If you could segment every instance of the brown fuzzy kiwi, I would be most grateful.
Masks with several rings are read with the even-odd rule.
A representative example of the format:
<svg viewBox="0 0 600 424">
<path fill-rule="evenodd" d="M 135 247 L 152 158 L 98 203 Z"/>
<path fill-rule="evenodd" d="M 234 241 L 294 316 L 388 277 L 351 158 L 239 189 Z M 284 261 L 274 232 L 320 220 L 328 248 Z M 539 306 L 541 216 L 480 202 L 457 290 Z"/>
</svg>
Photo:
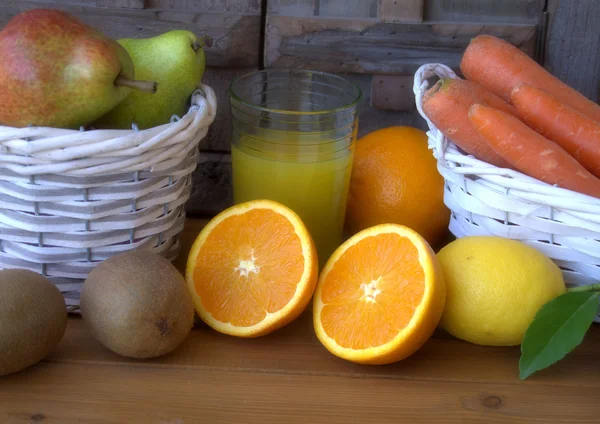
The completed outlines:
<svg viewBox="0 0 600 424">
<path fill-rule="evenodd" d="M 64 298 L 56 286 L 43 276 L 32 271 L 21 269 L 7 269 L 0 271 L 0 376 L 20 371 L 37 363 L 49 355 L 63 338 L 67 324 L 67 311 Z"/>
<path fill-rule="evenodd" d="M 176 349 L 189 333 L 193 325 L 194 317 L 194 306 L 184 278 L 169 260 L 147 251 L 130 251 L 110 258 L 98 265 L 89 275 L 84 284 L 80 307 L 83 318 L 95 337 L 107 348 L 122 356 L 140 359 L 156 357 L 166 354 Z"/>
</svg>

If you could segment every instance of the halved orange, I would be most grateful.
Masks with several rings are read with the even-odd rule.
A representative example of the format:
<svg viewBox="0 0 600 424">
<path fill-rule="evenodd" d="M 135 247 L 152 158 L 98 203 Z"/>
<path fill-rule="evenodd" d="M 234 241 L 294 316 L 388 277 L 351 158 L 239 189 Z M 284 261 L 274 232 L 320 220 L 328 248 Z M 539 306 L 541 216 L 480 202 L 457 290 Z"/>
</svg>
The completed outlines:
<svg viewBox="0 0 600 424">
<path fill-rule="evenodd" d="M 267 334 L 291 322 L 305 309 L 312 297 L 316 285 L 318 270 L 318 261 L 314 244 L 303 222 L 292 210 L 276 202 L 267 200 L 257 200 L 236 205 L 222 212 L 210 221 L 197 237 L 189 254 L 186 269 L 186 279 L 197 311 L 202 320 L 218 332 L 241 337 L 256 337 Z"/>
<path fill-rule="evenodd" d="M 433 333 L 441 318 L 445 301 L 445 285 L 442 272 L 434 252 L 426 241 L 418 234 L 407 227 L 393 224 L 383 224 L 366 229 L 356 234 L 339 247 L 330 258 L 320 276 L 314 297 L 313 318 L 316 335 L 324 346 L 334 355 L 353 362 L 369 364 L 388 364 L 402 359 L 415 353 Z"/>
</svg>

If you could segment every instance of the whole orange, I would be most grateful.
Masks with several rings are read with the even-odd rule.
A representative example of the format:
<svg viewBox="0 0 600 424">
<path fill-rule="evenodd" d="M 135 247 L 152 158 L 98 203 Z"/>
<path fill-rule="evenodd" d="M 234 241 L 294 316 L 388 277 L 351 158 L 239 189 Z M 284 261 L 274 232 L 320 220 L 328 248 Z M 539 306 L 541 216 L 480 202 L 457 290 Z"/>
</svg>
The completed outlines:
<svg viewBox="0 0 600 424">
<path fill-rule="evenodd" d="M 447 233 L 450 212 L 443 202 L 444 182 L 442 176 L 437 172 L 436 161 L 428 148 L 426 133 L 416 128 L 405 126 L 394 126 L 373 131 L 357 141 L 351 178 L 346 218 L 346 229 L 352 234 L 372 226 L 387 223 L 404 225 L 417 232 L 433 245 L 440 241 Z"/>
</svg>

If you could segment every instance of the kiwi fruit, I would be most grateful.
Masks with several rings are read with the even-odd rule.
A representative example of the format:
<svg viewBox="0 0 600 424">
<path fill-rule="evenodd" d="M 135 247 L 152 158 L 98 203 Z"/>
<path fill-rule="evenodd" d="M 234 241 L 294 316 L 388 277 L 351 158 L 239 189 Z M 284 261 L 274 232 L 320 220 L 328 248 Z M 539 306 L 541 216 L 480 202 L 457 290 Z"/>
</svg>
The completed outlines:
<svg viewBox="0 0 600 424">
<path fill-rule="evenodd" d="M 82 316 L 95 338 L 105 347 L 122 356 L 139 359 L 158 357 L 169 353 L 177 348 L 190 332 L 194 321 L 194 307 L 186 282 L 180 273 L 170 261 L 149 251 L 140 250 L 121 253 L 102 262 L 88 275 L 82 290 L 80 308 Z"/>
<path fill-rule="evenodd" d="M 0 271 L 0 376 L 18 372 L 39 362 L 50 354 L 62 339 L 65 333 L 68 315 L 64 298 L 56 286 L 43 276 L 30 270 L 20 269 L 6 269 Z"/>
</svg>

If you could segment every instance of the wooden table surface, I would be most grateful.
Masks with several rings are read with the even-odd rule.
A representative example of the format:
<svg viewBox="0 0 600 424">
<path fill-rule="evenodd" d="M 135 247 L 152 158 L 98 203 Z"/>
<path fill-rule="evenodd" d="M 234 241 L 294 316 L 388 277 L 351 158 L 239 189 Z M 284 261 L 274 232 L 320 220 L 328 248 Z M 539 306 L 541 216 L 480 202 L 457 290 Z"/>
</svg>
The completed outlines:
<svg viewBox="0 0 600 424">
<path fill-rule="evenodd" d="M 583 344 L 560 363 L 524 381 L 518 379 L 519 348 L 480 347 L 456 340 L 444 334 L 437 334 L 415 355 L 397 364 L 377 367 L 355 365 L 332 356 L 320 345 L 313 332 L 310 316 L 306 314 L 286 328 L 260 339 L 244 340 L 221 335 L 204 326 L 196 327 L 177 351 L 165 357 L 147 361 L 135 361 L 120 357 L 105 349 L 91 337 L 81 319 L 76 317 L 70 319 L 66 335 L 56 351 L 41 363 L 22 372 L 0 379 L 0 423 L 150 423 L 173 424 L 206 423 L 361 423 L 586 423 L 600 423 L 600 326 L 594 325 Z M 189 220 L 182 237 L 185 253 L 203 222 Z M 176 261 L 179 268 L 183 269 L 185 254 Z"/>
</svg>

